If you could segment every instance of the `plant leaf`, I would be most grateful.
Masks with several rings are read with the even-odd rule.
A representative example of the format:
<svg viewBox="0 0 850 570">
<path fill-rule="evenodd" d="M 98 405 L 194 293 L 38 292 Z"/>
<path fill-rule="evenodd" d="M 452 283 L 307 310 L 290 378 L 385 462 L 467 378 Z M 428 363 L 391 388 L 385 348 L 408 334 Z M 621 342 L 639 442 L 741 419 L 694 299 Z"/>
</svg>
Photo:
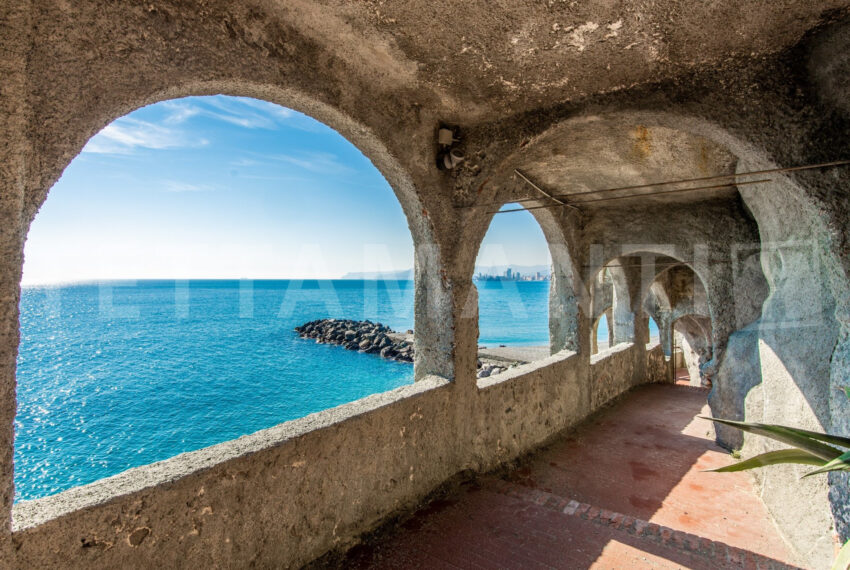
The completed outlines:
<svg viewBox="0 0 850 570">
<path fill-rule="evenodd" d="M 850 398 L 850 386 L 844 386 L 837 388 L 844 393 L 849 400 Z"/>
<path fill-rule="evenodd" d="M 839 551 L 839 552 L 833 564 L 832 570 L 847 570 L 850 566 L 850 540 L 848 540 Z"/>
<path fill-rule="evenodd" d="M 802 435 L 804 435 L 816 440 L 844 447 L 850 447 L 850 438 L 818 432 L 814 432 L 797 428 L 793 428 L 785 426 L 779 426 L 796 432 Z"/>
<path fill-rule="evenodd" d="M 714 469 L 706 470 L 712 472 L 733 472 L 746 470 L 770 465 L 791 463 L 824 466 L 824 460 L 809 452 L 799 449 L 782 449 L 761 454 L 746 460 L 730 465 Z"/>
<path fill-rule="evenodd" d="M 826 461 L 830 461 L 842 455 L 843 451 L 819 441 L 826 436 L 831 439 L 838 437 L 777 425 L 743 422 L 703 416 L 698 416 L 704 419 L 731 426 L 746 432 L 764 436 L 807 451 Z M 850 447 L 850 440 L 847 440 L 849 445 Z"/>
<path fill-rule="evenodd" d="M 824 473 L 831 471 L 842 470 L 850 470 L 850 450 L 819 468 L 804 475 L 806 477 L 817 474 Z"/>
</svg>

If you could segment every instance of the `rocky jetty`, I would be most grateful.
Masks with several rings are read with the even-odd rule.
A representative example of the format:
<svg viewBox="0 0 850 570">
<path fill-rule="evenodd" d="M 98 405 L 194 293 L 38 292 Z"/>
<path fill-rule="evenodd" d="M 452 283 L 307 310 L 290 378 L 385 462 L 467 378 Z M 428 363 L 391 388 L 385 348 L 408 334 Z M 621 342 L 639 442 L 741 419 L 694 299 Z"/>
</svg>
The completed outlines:
<svg viewBox="0 0 850 570">
<path fill-rule="evenodd" d="M 319 343 L 340 345 L 349 350 L 353 350 L 365 353 L 377 354 L 384 358 L 397 361 L 412 363 L 414 358 L 413 343 L 407 339 L 405 334 L 399 333 L 382 324 L 369 321 L 361 321 L 337 319 L 320 319 L 295 327 L 295 331 L 301 338 L 312 339 Z"/>
<path fill-rule="evenodd" d="M 318 343 L 339 345 L 349 350 L 379 355 L 387 359 L 413 363 L 414 353 L 411 330 L 401 334 L 380 323 L 374 323 L 368 320 L 362 321 L 335 319 L 320 319 L 297 326 L 294 330 L 303 339 L 313 339 Z M 508 363 L 502 360 L 493 360 L 485 358 L 477 360 L 478 378 L 493 376 L 521 363 L 520 361 Z"/>
</svg>

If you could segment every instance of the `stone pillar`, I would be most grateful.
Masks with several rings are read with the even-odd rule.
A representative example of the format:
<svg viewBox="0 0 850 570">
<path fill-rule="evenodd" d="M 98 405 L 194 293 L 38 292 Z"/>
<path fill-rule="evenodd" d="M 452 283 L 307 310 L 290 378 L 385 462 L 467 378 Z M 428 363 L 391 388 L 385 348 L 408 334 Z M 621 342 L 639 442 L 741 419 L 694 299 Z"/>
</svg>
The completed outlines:
<svg viewBox="0 0 850 570">
<path fill-rule="evenodd" d="M 415 354 L 415 379 L 419 380 L 429 375 L 437 375 L 446 378 L 453 378 L 455 374 L 454 361 L 455 344 L 454 331 L 454 316 L 461 313 L 456 307 L 456 300 L 452 295 L 452 289 L 447 281 L 446 273 L 442 270 L 440 250 L 436 243 L 415 244 L 415 258 L 414 262 L 415 280 L 414 314 L 415 324 L 414 350 Z M 476 303 L 476 324 L 477 322 L 477 301 Z"/>
<path fill-rule="evenodd" d="M 11 511 L 14 495 L 13 472 L 14 432 L 13 425 L 16 408 L 16 383 L 15 374 L 17 351 L 19 339 L 18 316 L 23 239 L 22 216 L 28 142 L 25 136 L 28 118 L 26 60 L 31 34 L 29 2 L 13 0 L 0 4 L 0 20 L 5 31 L 0 37 L 0 151 L 0 567 L 12 567 L 11 528 Z"/>
<path fill-rule="evenodd" d="M 552 354 L 565 349 L 579 351 L 580 344 L 579 325 L 580 302 L 575 290 L 574 279 L 573 275 L 577 274 L 572 265 L 572 260 L 567 245 L 563 243 L 550 243 L 549 247 L 553 262 L 550 285 L 549 308 L 550 350 Z"/>
<path fill-rule="evenodd" d="M 659 330 L 659 340 L 665 357 L 672 358 L 673 340 L 672 313 L 669 311 L 663 310 L 659 310 L 658 315 L 660 319 L 657 323 Z"/>
<path fill-rule="evenodd" d="M 634 314 L 632 311 L 631 302 L 628 289 L 627 284 L 615 278 L 614 283 L 613 306 L 611 314 L 609 318 L 609 331 L 614 331 L 610 336 L 612 346 L 621 343 L 634 341 Z"/>
<path fill-rule="evenodd" d="M 477 368 L 479 327 L 478 294 L 477 288 L 470 279 L 457 279 L 451 288 L 454 299 L 455 317 L 453 331 L 454 335 L 453 350 L 454 381 L 464 397 L 468 397 L 477 390 Z"/>
</svg>

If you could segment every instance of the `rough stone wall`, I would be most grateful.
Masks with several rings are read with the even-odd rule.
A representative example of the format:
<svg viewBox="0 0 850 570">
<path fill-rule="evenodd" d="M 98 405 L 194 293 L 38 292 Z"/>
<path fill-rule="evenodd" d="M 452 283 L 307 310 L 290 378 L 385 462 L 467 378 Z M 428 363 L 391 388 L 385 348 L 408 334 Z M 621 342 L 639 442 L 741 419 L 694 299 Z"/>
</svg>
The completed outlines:
<svg viewBox="0 0 850 570">
<path fill-rule="evenodd" d="M 674 325 L 674 334 L 676 338 L 675 343 L 681 348 L 683 360 L 682 364 L 688 371 L 689 381 L 692 386 L 699 387 L 704 385 L 701 367 L 708 362 L 711 357 L 711 347 L 709 343 L 710 333 L 710 322 L 705 318 L 690 316 L 681 317 Z"/>
<path fill-rule="evenodd" d="M 27 87 L 26 56 L 30 41 L 29 24 L 30 16 L 28 3 L 14 3 L 0 5 L 0 25 L 19 30 L 20 34 L 0 34 L 0 76 L 4 77 L 0 85 L 0 173 L 0 567 L 9 567 L 12 554 L 10 535 L 10 513 L 14 496 L 13 477 L 13 423 L 15 415 L 15 369 L 19 337 L 18 326 L 19 285 L 21 276 L 23 231 L 21 222 L 25 185 L 26 162 L 29 156 L 29 141 L 26 135 L 29 112 L 26 93 Z"/>
<path fill-rule="evenodd" d="M 432 376 L 410 386 L 367 398 L 231 441 L 127 472 L 44 499 L 22 503 L 16 507 L 13 542 L 19 567 L 54 567 L 59 565 L 98 568 L 167 566 L 207 565 L 298 567 L 330 549 L 344 547 L 394 513 L 411 508 L 441 482 L 464 470 L 486 470 L 521 456 L 588 416 L 593 410 L 645 380 L 633 373 L 635 359 L 663 360 L 657 348 L 647 353 L 639 346 L 620 345 L 608 355 L 596 356 L 591 366 L 577 354 L 565 352 L 478 382 L 472 412 L 461 404 L 460 387 Z M 462 423 L 456 412 L 463 407 Z"/>
<path fill-rule="evenodd" d="M 42 500 L 16 506 L 14 544 L 18 568 L 86 567 L 95 568 L 182 567 L 186 566 L 281 567 L 296 568 L 379 524 L 386 516 L 412 506 L 428 492 L 458 471 L 465 443 L 451 436 L 453 386 L 439 379 L 425 379 L 416 384 L 316 414 L 219 445 L 140 468 Z"/>
<path fill-rule="evenodd" d="M 569 3 L 499 5 L 479 0 L 445 8 L 443 20 L 458 23 L 422 29 L 434 8 L 416 0 L 388 3 L 11 1 L 0 7 L 0 533 L 8 534 L 21 243 L 27 227 L 57 177 L 93 134 L 114 119 L 146 103 L 192 94 L 230 93 L 258 97 L 303 111 L 335 128 L 367 154 L 392 185 L 407 216 L 416 247 L 416 378 L 438 373 L 454 382 L 416 398 L 434 399 L 438 417 L 427 437 L 474 438 L 483 420 L 469 421 L 487 392 L 520 399 L 524 417 L 542 406 L 545 412 L 528 425 L 493 406 L 491 420 L 515 427 L 531 426 L 528 446 L 572 419 L 572 404 L 557 400 L 548 408 L 541 396 L 605 400 L 592 395 L 590 367 L 552 361 L 553 370 L 573 370 L 576 381 L 529 369 L 530 379 L 482 388 L 476 383 L 477 296 L 470 273 L 492 209 L 454 209 L 474 204 L 497 204 L 534 194 L 511 173 L 520 167 L 547 188 L 569 192 L 850 157 L 846 1 L 721 3 L 670 0 L 640 7 Z M 715 349 L 712 400 L 714 409 L 739 413 L 750 420 L 782 421 L 850 435 L 850 405 L 836 391 L 850 376 L 850 173 L 846 169 L 777 175 L 766 185 L 721 189 L 703 199 L 660 199 L 537 212 L 558 267 L 552 284 L 552 349 L 570 348 L 588 359 L 590 278 L 594 268 L 620 255 L 640 256 L 644 251 L 689 261 L 705 284 Z M 199 487 L 191 486 L 227 472 L 222 466 L 146 491 L 149 502 L 137 506 L 121 500 L 73 516 L 79 517 L 64 535 L 58 521 L 15 536 L 28 560 L 47 562 L 48 552 L 89 556 L 100 551 L 96 540 L 83 549 L 74 531 L 98 529 L 98 535 L 125 531 L 121 517 L 150 508 L 151 522 L 175 515 L 166 505 L 182 505 Z M 790 540 L 816 566 L 832 556 L 827 485 L 823 478 L 800 487 L 793 469 L 774 469 L 762 476 L 763 498 Z M 524 447 L 506 430 L 475 445 L 474 460 L 452 455 L 445 447 L 422 447 L 423 457 L 446 466 L 405 489 L 399 507 L 410 505 L 451 470 L 490 464 Z M 468 158 L 463 167 L 446 175 L 433 169 L 434 129 L 439 120 L 461 124 Z M 197 529 L 203 547 L 182 552 L 202 560 L 220 537 L 220 552 L 247 561 L 251 548 L 233 542 L 223 524 L 212 536 Z M 835 522 L 846 539 L 850 518 L 847 478 L 833 477 L 829 491 Z M 350 534 L 396 506 L 382 503 L 376 490 L 361 490 L 363 518 L 350 511 Z M 300 558 L 317 551 L 334 531 L 331 525 L 304 523 L 311 515 L 295 508 L 289 516 L 301 520 L 284 530 L 310 528 L 331 534 L 293 550 Z M 734 259 L 736 243 L 755 248 L 743 277 L 713 258 Z M 350 421 L 393 429 L 404 419 L 382 411 Z M 647 376 L 664 368 L 657 358 L 620 363 Z M 349 430 L 330 426 L 309 445 L 335 445 L 327 434 Z M 806 256 L 787 248 L 762 247 L 791 241 L 809 245 Z M 155 535 L 140 529 L 132 540 L 149 549 Z M 267 544 L 262 528 L 250 527 L 251 546 Z M 274 462 L 248 478 L 274 477 Z M 765 444 L 748 439 L 746 450 L 759 451 Z M 0 556 L 9 556 L 9 540 L 0 540 Z M 124 549 L 101 555 L 123 561 Z M 192 532 L 186 517 L 179 535 Z M 368 438 L 344 441 L 369 446 Z"/>
<path fill-rule="evenodd" d="M 635 360 L 632 355 L 633 344 L 627 343 L 621 343 L 600 352 L 591 356 L 590 397 L 590 408 L 596 409 L 602 406 L 630 388 L 635 381 Z"/>
</svg>

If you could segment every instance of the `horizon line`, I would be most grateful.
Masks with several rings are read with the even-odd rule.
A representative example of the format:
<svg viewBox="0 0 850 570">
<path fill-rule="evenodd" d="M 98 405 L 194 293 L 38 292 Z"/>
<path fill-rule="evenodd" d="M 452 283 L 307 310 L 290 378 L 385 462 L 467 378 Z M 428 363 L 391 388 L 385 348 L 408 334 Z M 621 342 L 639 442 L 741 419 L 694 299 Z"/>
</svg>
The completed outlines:
<svg viewBox="0 0 850 570">
<path fill-rule="evenodd" d="M 341 277 L 260 277 L 256 278 L 250 277 L 144 277 L 140 278 L 126 277 L 88 278 L 54 281 L 21 281 L 20 286 L 25 287 L 95 284 L 107 282 L 128 282 L 179 281 L 292 281 L 300 280 L 305 281 L 379 281 L 383 280 L 406 281 L 413 281 L 413 279 L 398 279 L 393 277 L 391 272 L 385 279 L 380 277 L 365 279 L 361 278 L 340 276 Z"/>
</svg>

